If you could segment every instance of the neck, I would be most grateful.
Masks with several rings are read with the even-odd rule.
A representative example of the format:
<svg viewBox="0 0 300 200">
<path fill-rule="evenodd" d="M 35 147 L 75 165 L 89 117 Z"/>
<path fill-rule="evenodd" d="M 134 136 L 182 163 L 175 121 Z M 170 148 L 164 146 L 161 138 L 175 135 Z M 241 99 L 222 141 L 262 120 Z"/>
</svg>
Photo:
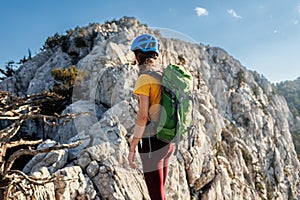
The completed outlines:
<svg viewBox="0 0 300 200">
<path fill-rule="evenodd" d="M 139 65 L 139 68 L 140 72 L 151 70 L 157 70 L 157 68 L 156 63 L 154 59 L 146 59 L 145 63 L 141 65 Z"/>
<path fill-rule="evenodd" d="M 139 71 L 142 72 L 147 71 L 146 67 L 147 69 L 147 67 L 144 63 L 143 65 L 139 65 Z"/>
</svg>

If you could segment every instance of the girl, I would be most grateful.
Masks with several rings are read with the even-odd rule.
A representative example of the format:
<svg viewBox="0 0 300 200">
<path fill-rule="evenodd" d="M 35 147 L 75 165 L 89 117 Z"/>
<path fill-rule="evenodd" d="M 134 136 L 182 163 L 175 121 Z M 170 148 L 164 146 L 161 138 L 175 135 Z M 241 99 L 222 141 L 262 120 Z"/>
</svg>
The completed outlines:
<svg viewBox="0 0 300 200">
<path fill-rule="evenodd" d="M 138 96 L 139 104 L 139 109 L 133 134 L 134 136 L 130 146 L 130 152 L 128 158 L 129 164 L 132 168 L 136 168 L 134 161 L 136 149 L 137 146 L 140 146 L 139 151 L 143 167 L 143 173 L 150 196 L 152 200 L 167 200 L 164 192 L 164 188 L 167 178 L 169 160 L 174 150 L 174 143 L 166 143 L 156 138 L 156 130 L 155 125 L 159 118 L 161 91 L 161 81 L 157 78 L 145 72 L 150 71 L 157 71 L 159 70 L 155 63 L 160 53 L 160 44 L 157 38 L 150 34 L 143 34 L 134 39 L 131 49 L 134 53 L 139 66 L 140 74 L 136 82 L 133 93 Z M 138 145 L 142 139 L 142 145 Z"/>
</svg>

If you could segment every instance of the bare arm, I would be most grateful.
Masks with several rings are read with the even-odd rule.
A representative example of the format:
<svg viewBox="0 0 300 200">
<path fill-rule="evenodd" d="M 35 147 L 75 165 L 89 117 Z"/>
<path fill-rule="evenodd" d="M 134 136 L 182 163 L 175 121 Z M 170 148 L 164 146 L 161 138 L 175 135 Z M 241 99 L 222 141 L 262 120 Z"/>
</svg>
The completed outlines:
<svg viewBox="0 0 300 200">
<path fill-rule="evenodd" d="M 146 124 L 148 120 L 149 102 L 149 97 L 144 95 L 139 95 L 139 109 L 135 125 L 133 134 L 134 136 L 132 141 L 130 145 L 130 151 L 128 159 L 129 163 L 132 168 L 134 168 L 136 167 L 134 163 L 133 162 L 133 158 L 134 160 L 136 146 L 138 145 L 139 141 L 142 137 L 145 129 Z"/>
</svg>

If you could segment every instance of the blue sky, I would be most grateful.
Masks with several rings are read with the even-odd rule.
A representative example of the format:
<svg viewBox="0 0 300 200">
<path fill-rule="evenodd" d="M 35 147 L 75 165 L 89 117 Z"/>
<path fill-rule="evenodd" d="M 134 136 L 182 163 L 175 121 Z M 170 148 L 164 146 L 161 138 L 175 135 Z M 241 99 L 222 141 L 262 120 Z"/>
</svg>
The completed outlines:
<svg viewBox="0 0 300 200">
<path fill-rule="evenodd" d="M 46 1 L 36 0 L 1 0 L 0 5 L 0 66 L 4 66 L 9 60 L 19 61 L 23 57 L 28 55 L 28 48 L 33 55 L 39 52 L 46 39 L 56 33 L 64 34 L 69 29 L 95 22 L 103 23 L 115 19 L 119 19 L 124 16 L 135 17 L 140 21 L 150 27 L 156 27 L 173 30 L 186 35 L 198 43 L 222 48 L 235 58 L 239 60 L 247 69 L 254 70 L 263 75 L 272 82 L 295 79 L 300 76 L 300 0 L 253 0 L 249 1 L 241 0 L 188 0 L 184 1 L 174 0 L 155 0 L 151 1 L 129 0 L 50 0 Z"/>
</svg>

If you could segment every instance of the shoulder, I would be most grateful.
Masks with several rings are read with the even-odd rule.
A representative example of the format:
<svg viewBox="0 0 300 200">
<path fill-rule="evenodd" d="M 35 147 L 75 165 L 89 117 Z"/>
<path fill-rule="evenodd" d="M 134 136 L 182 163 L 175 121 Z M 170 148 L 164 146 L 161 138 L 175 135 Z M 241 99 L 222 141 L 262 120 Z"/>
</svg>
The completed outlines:
<svg viewBox="0 0 300 200">
<path fill-rule="evenodd" d="M 158 81 L 157 78 L 152 75 L 147 73 L 142 73 L 144 74 L 139 75 L 139 78 L 138 76 L 137 82 L 150 83 L 148 84 L 153 83 L 160 83 L 159 79 Z"/>
</svg>

